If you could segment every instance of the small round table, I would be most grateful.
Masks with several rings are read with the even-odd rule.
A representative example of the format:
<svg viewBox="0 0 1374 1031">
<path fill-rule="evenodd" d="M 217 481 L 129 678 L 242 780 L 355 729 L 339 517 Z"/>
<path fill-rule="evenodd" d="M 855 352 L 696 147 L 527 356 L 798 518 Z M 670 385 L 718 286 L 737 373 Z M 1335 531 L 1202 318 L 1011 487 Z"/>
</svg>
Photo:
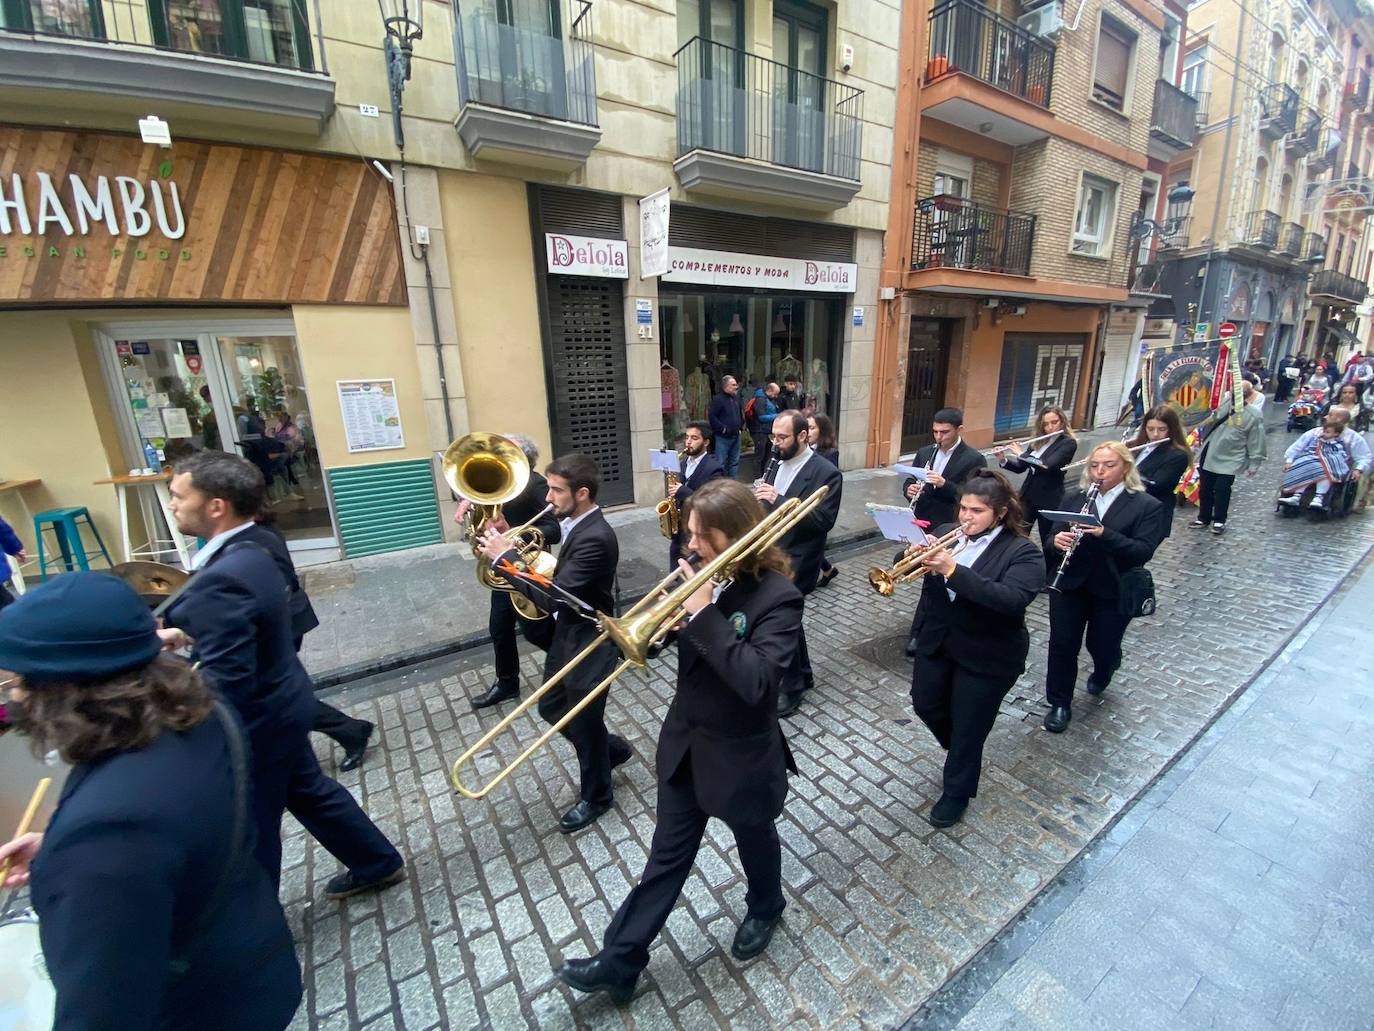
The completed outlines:
<svg viewBox="0 0 1374 1031">
<path fill-rule="evenodd" d="M 173 474 L 169 471 L 154 475 L 118 475 L 95 481 L 96 485 L 114 485 L 118 496 L 121 532 L 125 561 L 134 561 L 143 556 L 158 561 L 158 556 L 169 547 L 175 548 L 185 569 L 190 569 L 190 548 L 186 539 L 178 530 L 171 510 L 169 484 Z M 148 543 L 135 549 L 130 538 L 129 519 L 129 492 L 140 488 L 152 488 L 170 534 L 170 539 L 159 538 L 150 527 Z"/>
</svg>

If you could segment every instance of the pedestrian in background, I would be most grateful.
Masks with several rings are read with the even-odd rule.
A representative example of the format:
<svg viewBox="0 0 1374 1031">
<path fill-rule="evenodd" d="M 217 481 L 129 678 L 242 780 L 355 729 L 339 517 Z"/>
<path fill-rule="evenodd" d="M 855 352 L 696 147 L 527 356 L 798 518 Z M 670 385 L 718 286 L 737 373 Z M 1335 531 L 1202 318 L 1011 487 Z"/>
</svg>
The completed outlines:
<svg viewBox="0 0 1374 1031">
<path fill-rule="evenodd" d="M 820 456 L 838 469 L 839 457 L 832 420 L 821 412 L 807 415 L 810 447 Z M 837 574 L 837 568 L 823 554 L 817 587 L 826 586 Z"/>
<path fill-rule="evenodd" d="M 0 611 L 15 600 L 11 590 L 13 575 L 8 556 L 12 556 L 21 564 L 28 559 L 23 543 L 7 522 L 0 517 Z"/>
<path fill-rule="evenodd" d="M 722 378 L 721 391 L 712 399 L 708 412 L 708 419 L 715 441 L 715 453 L 725 471 L 726 476 L 733 479 L 737 475 L 740 458 L 740 435 L 744 422 L 743 409 L 738 396 L 738 382 L 735 377 L 727 375 Z"/>
<path fill-rule="evenodd" d="M 1212 532 L 1218 535 L 1224 534 L 1233 486 L 1237 475 L 1244 471 L 1249 479 L 1256 475 L 1266 456 L 1264 421 L 1262 414 L 1251 402 L 1255 389 L 1249 381 L 1241 381 L 1244 404 L 1240 416 L 1234 415 L 1229 395 L 1225 398 L 1213 419 L 1211 431 L 1206 434 L 1200 465 L 1199 514 L 1188 526 L 1197 530 L 1211 524 Z"/>
<path fill-rule="evenodd" d="M 777 382 L 771 380 L 756 389 L 746 409 L 746 416 L 753 441 L 756 464 L 756 478 L 765 478 L 772 453 L 771 435 L 773 423 L 780 409 L 778 403 L 780 388 Z"/>
<path fill-rule="evenodd" d="M 790 374 L 783 378 L 783 386 L 778 395 L 777 406 L 780 411 L 793 409 L 800 410 L 802 406 L 802 396 L 800 392 L 798 377 Z"/>
</svg>

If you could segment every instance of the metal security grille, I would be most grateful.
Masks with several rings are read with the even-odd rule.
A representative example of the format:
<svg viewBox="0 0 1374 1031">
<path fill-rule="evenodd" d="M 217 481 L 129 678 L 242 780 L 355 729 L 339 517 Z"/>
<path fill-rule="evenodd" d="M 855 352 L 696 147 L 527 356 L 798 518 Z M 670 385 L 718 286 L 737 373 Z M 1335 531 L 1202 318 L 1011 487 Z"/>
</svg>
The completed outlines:
<svg viewBox="0 0 1374 1031">
<path fill-rule="evenodd" d="M 937 410 L 943 406 L 952 322 L 948 320 L 912 318 L 910 327 L 903 410 L 901 450 L 906 453 L 932 441 L 931 420 Z"/>
<path fill-rule="evenodd" d="M 441 543 L 443 536 L 436 497 L 433 465 L 428 459 L 329 469 L 328 476 L 345 557 L 350 558 Z"/>
<path fill-rule="evenodd" d="M 623 239 L 622 199 L 620 195 L 575 189 L 544 186 L 534 187 L 536 210 L 542 225 L 542 232 L 572 234 L 592 237 Z"/>
<path fill-rule="evenodd" d="M 557 456 L 577 452 L 591 456 L 600 467 L 602 482 L 599 504 L 610 505 L 633 502 L 633 474 L 630 450 L 629 413 L 622 283 L 617 280 L 547 276 L 547 312 L 550 348 L 554 448 Z"/>
<path fill-rule="evenodd" d="M 995 433 L 1002 434 L 1028 427 L 1042 408 L 1052 405 L 1061 407 L 1072 416 L 1076 405 L 1078 384 L 1088 341 L 1087 334 L 1006 334 L 1004 342 L 995 416 Z"/>
<path fill-rule="evenodd" d="M 854 230 L 849 227 L 762 217 L 674 204 L 669 229 L 670 245 L 803 259 L 852 262 L 854 253 Z"/>
</svg>

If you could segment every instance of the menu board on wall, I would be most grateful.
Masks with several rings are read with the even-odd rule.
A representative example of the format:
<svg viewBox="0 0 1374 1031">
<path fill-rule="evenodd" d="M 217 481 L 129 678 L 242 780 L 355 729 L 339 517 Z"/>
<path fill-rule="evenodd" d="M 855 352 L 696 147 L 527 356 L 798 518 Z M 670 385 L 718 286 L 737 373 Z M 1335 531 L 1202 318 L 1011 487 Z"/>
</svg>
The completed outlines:
<svg viewBox="0 0 1374 1031">
<path fill-rule="evenodd" d="M 353 453 L 405 448 L 405 443 L 394 379 L 381 380 L 340 380 L 337 384 L 348 452 Z"/>
</svg>

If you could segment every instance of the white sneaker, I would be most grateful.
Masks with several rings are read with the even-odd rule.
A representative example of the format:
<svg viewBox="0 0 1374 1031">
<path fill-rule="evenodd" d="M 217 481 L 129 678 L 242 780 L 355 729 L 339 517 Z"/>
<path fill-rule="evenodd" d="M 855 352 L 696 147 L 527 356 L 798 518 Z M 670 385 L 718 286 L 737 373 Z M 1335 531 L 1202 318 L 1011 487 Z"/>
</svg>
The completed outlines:
<svg viewBox="0 0 1374 1031">
<path fill-rule="evenodd" d="M 1320 509 L 1324 508 L 1324 495 L 1317 494 L 1313 496 L 1307 507 L 1310 509 Z"/>
<path fill-rule="evenodd" d="M 1292 507 L 1299 507 L 1301 503 L 1301 497 L 1295 494 L 1279 498 L 1279 504 L 1280 504 Z"/>
<path fill-rule="evenodd" d="M 292 492 L 285 495 L 284 500 L 299 502 L 306 500 L 304 496 L 298 493 Z"/>
</svg>

